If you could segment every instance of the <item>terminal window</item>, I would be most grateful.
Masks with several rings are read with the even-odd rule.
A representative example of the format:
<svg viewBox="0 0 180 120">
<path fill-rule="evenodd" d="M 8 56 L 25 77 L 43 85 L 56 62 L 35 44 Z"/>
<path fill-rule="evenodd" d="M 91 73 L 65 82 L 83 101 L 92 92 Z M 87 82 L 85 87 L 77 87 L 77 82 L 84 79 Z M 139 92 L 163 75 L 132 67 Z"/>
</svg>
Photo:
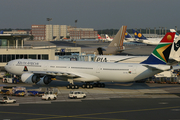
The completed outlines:
<svg viewBox="0 0 180 120">
<path fill-rule="evenodd" d="M 41 54 L 36 55 L 38 54 L 28 54 L 30 55 L 26 54 L 16 54 L 10 55 L 12 54 L 4 55 L 0 54 L 0 63 L 4 62 L 8 62 L 15 59 L 39 59 L 48 60 L 49 59 L 49 55 L 48 54 L 44 54 L 40 55 Z"/>
</svg>

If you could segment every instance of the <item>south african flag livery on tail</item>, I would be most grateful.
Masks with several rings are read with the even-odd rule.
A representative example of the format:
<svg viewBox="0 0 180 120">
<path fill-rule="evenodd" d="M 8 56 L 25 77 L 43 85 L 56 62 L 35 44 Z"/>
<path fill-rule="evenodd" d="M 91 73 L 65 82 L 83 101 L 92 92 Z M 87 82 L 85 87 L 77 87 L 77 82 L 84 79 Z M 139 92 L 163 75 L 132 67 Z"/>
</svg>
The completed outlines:
<svg viewBox="0 0 180 120">
<path fill-rule="evenodd" d="M 151 54 L 145 61 L 141 62 L 141 64 L 167 64 L 169 59 L 169 57 L 171 50 L 172 45 L 174 41 L 175 33 L 173 32 L 170 32 L 166 33 L 166 34 L 157 46 Z"/>
</svg>

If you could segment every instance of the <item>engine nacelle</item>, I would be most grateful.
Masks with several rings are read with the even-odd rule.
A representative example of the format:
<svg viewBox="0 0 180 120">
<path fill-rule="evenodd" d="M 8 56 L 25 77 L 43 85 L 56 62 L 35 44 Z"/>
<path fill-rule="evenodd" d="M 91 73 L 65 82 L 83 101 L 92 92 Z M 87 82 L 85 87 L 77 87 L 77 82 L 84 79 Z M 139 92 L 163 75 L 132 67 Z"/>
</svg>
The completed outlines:
<svg viewBox="0 0 180 120">
<path fill-rule="evenodd" d="M 38 83 L 36 82 L 40 81 L 40 76 L 32 73 L 23 73 L 21 76 L 21 78 L 22 82 L 27 83 Z"/>
<path fill-rule="evenodd" d="M 51 81 L 51 76 L 48 76 L 46 75 L 41 78 L 40 79 L 39 83 L 38 81 L 37 84 L 40 85 L 48 85 L 52 80 Z"/>
</svg>

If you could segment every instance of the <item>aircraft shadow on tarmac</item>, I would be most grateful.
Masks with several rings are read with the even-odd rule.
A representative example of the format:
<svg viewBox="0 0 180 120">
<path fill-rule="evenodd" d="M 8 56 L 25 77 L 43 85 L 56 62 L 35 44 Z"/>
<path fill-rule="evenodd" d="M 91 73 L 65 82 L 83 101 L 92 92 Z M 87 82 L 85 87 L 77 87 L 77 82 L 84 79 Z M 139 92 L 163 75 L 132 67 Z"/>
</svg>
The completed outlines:
<svg viewBox="0 0 180 120">
<path fill-rule="evenodd" d="M 164 85 L 157 83 L 152 83 L 153 86 L 149 86 L 147 83 L 143 83 L 129 82 L 125 83 L 115 82 L 103 82 L 101 83 L 105 83 L 106 87 L 105 85 L 105 88 L 114 89 L 128 89 L 133 90 L 131 89 L 135 90 L 148 89 L 156 89 L 169 88 L 178 87 L 177 85 L 171 84 L 162 84 Z M 69 84 L 68 83 L 67 81 L 53 81 L 48 85 L 32 85 L 32 88 L 47 87 L 65 87 Z M 79 82 L 75 82 L 75 84 L 80 86 L 81 89 L 81 85 L 84 83 Z M 93 88 L 97 88 L 99 87 L 95 87 Z M 89 88 L 84 88 L 87 89 Z M 102 89 L 104 88 L 99 88 Z M 151 84 L 150 82 L 149 84 Z"/>
</svg>

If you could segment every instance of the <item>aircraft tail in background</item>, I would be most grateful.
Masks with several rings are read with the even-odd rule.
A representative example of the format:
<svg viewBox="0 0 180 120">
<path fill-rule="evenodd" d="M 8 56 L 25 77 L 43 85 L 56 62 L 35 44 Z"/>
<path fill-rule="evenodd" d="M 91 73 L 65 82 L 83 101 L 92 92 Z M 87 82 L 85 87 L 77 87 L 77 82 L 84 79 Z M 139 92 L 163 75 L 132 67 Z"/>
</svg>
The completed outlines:
<svg viewBox="0 0 180 120">
<path fill-rule="evenodd" d="M 175 36 L 175 40 L 179 35 L 179 33 L 176 33 L 178 32 L 174 29 L 170 29 L 170 32 L 176 32 Z"/>
<path fill-rule="evenodd" d="M 170 32 L 166 33 L 166 34 L 157 46 L 151 54 L 145 61 L 141 62 L 141 64 L 167 64 L 169 59 L 173 42 L 174 42 L 175 32 Z"/>
<path fill-rule="evenodd" d="M 132 37 L 126 30 L 125 37 L 126 38 L 132 38 Z"/>
<path fill-rule="evenodd" d="M 102 38 L 98 33 L 98 40 L 105 40 L 105 38 Z"/>
<path fill-rule="evenodd" d="M 123 49 L 123 44 L 125 36 L 125 34 L 127 26 L 122 26 L 116 35 L 113 39 L 111 43 L 110 43 L 108 47 L 116 47 L 114 46 L 121 48 L 119 49 Z"/>
<path fill-rule="evenodd" d="M 140 33 L 140 32 L 133 29 L 132 30 L 135 38 L 140 39 L 148 39 L 145 37 L 143 37 L 145 36 Z"/>
<path fill-rule="evenodd" d="M 112 41 L 114 39 L 110 38 L 106 33 L 105 36 L 107 41 Z"/>
</svg>

